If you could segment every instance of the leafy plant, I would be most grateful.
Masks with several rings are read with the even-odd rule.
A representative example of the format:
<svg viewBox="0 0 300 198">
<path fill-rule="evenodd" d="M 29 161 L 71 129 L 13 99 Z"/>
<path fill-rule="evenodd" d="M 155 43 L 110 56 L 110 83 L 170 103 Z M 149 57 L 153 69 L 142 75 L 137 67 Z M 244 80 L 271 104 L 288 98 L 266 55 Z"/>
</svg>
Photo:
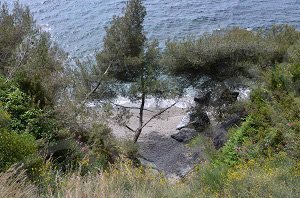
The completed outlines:
<svg viewBox="0 0 300 198">
<path fill-rule="evenodd" d="M 14 132 L 8 131 L 6 129 L 0 128 L 0 171 L 6 170 L 7 169 L 12 165 L 23 161 L 23 163 L 26 158 L 33 156 L 31 155 L 37 155 L 37 145 L 34 137 L 28 133 L 18 134 Z"/>
</svg>

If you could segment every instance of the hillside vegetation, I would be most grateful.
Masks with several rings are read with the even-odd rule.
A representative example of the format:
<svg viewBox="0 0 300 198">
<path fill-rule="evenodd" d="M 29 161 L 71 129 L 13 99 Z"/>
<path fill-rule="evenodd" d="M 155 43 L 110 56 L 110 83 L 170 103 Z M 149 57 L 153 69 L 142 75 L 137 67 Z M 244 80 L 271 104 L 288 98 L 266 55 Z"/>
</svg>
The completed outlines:
<svg viewBox="0 0 300 198">
<path fill-rule="evenodd" d="M 143 21 L 146 11 L 141 0 L 129 0 L 123 16 L 114 18 L 104 40 L 104 48 L 97 54 L 97 63 L 89 61 L 77 61 L 75 66 L 68 64 L 67 56 L 35 22 L 28 8 L 16 2 L 12 11 L 5 3 L 1 3 L 0 20 L 0 197 L 170 197 L 300 197 L 300 32 L 294 28 L 287 25 L 280 25 L 268 30 L 248 31 L 238 28 L 234 28 L 206 34 L 198 38 L 167 42 L 164 50 L 158 50 L 158 42 L 147 41 L 143 31 Z M 200 135 L 193 140 L 192 144 L 203 144 L 205 148 L 205 159 L 196 166 L 190 174 L 180 180 L 171 181 L 162 173 L 158 173 L 149 168 L 141 166 L 137 153 L 138 149 L 135 142 L 142 131 L 144 121 L 142 120 L 146 95 L 154 95 L 159 98 L 174 97 L 185 86 L 196 84 L 203 75 L 217 81 L 235 77 L 243 77 L 255 82 L 251 88 L 250 99 L 242 104 L 247 116 L 241 123 L 231 128 L 224 146 L 216 150 L 209 136 Z M 114 137 L 111 130 L 107 125 L 107 120 L 112 116 L 112 105 L 108 102 L 117 94 L 124 95 L 135 101 L 141 101 L 139 127 L 134 131 L 137 137 L 133 140 L 119 140 Z M 86 102 L 92 98 L 105 98 L 100 112 L 87 107 Z M 123 109 L 120 120 L 126 127 L 127 110 Z M 129 90 L 123 90 L 119 85 L 124 82 L 133 84 Z M 167 76 L 172 84 L 165 86 L 161 76 Z"/>
</svg>

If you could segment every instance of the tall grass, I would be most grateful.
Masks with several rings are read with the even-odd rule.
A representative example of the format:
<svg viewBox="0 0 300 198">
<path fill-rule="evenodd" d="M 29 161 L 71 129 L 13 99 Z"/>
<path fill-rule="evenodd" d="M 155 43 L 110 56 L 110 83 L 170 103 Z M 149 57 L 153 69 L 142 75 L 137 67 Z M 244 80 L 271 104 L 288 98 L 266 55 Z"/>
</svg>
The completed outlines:
<svg viewBox="0 0 300 198">
<path fill-rule="evenodd" d="M 0 173 L 0 198 L 29 198 L 36 197 L 36 193 L 37 191 L 36 187 L 28 182 L 26 176 L 25 171 L 14 167 L 13 167 L 8 170 L 8 171 Z"/>
<path fill-rule="evenodd" d="M 147 169 L 141 168 L 134 168 L 133 164 L 129 161 L 115 164 L 107 171 L 80 176 L 77 172 L 67 176 L 63 176 L 59 178 L 59 190 L 50 192 L 49 197 L 66 197 L 70 198 L 75 197 L 87 197 L 91 198 L 102 197 L 109 197 L 113 198 L 130 197 L 148 198 L 161 197 L 186 197 L 190 190 L 182 183 L 171 184 L 164 176 Z"/>
</svg>

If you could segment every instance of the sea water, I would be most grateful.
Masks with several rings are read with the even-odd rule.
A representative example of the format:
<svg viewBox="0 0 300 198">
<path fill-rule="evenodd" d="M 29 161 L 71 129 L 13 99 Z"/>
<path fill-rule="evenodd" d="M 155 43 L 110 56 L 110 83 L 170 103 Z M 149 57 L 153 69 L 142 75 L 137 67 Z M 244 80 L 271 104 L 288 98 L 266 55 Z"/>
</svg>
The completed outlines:
<svg viewBox="0 0 300 198">
<path fill-rule="evenodd" d="M 149 39 L 157 39 L 162 45 L 168 39 L 181 39 L 188 36 L 195 35 L 200 35 L 204 33 L 223 28 L 237 26 L 250 29 L 264 28 L 268 28 L 275 24 L 290 24 L 300 29 L 300 0 L 143 0 L 147 10 L 147 15 L 145 19 L 145 30 Z M 126 3 L 126 0 L 18 0 L 23 4 L 28 5 L 38 22 L 44 30 L 49 31 L 57 43 L 66 51 L 75 57 L 81 57 L 93 54 L 101 49 L 103 38 L 105 34 L 105 29 L 109 24 L 113 16 L 121 14 Z M 14 0 L 5 0 L 12 6 Z"/>
<path fill-rule="evenodd" d="M 182 39 L 188 36 L 198 36 L 206 32 L 211 32 L 219 29 L 238 26 L 249 30 L 261 28 L 269 28 L 275 24 L 288 24 L 300 29 L 300 0 L 143 0 L 147 10 L 147 15 L 144 22 L 145 31 L 149 39 L 157 39 L 162 47 L 167 39 Z M 105 29 L 110 23 L 114 15 L 121 15 L 126 4 L 126 0 L 18 0 L 23 4 L 28 5 L 35 18 L 42 29 L 51 33 L 52 37 L 70 56 L 80 58 L 88 56 L 92 56 L 101 49 L 103 38 L 105 34 Z M 190 107 L 193 103 L 193 96 L 198 93 L 194 90 L 189 90 L 184 98 L 176 100 L 157 100 L 153 98 L 148 98 L 146 102 L 146 107 L 165 107 L 177 101 L 177 107 L 184 108 Z M 138 106 L 138 103 L 132 103 L 126 98 L 118 97 L 115 103 L 122 104 L 129 104 Z M 249 95 L 249 90 L 240 90 L 240 97 L 247 98 Z M 11 8 L 13 4 L 13 0 L 6 0 Z"/>
</svg>

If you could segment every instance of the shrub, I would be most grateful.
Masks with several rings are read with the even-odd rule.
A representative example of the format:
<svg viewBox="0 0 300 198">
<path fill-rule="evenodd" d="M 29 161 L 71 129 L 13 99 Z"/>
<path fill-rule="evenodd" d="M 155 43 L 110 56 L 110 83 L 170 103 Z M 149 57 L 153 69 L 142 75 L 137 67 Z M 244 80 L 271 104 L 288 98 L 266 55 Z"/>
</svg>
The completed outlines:
<svg viewBox="0 0 300 198">
<path fill-rule="evenodd" d="M 7 126 L 10 120 L 10 116 L 7 111 L 5 111 L 3 107 L 1 101 L 0 104 L 0 128 L 8 127 Z"/>
<path fill-rule="evenodd" d="M 289 158 L 285 153 L 281 153 L 273 157 L 269 157 L 262 160 L 250 160 L 246 163 L 240 164 L 230 169 L 227 174 L 227 178 L 225 182 L 225 188 L 224 190 L 225 194 L 236 197 L 244 196 L 247 197 L 264 197 L 268 196 L 275 197 L 297 197 L 300 195 L 299 186 L 300 182 L 299 171 L 300 170 L 296 171 L 299 166 L 296 161 Z"/>
<path fill-rule="evenodd" d="M 19 134 L 18 134 L 14 132 L 7 131 L 6 129 L 0 128 L 0 171 L 1 171 L 5 170 L 15 163 L 24 162 L 25 159 L 32 156 L 37 155 L 37 145 L 33 136 L 27 133 Z"/>
<path fill-rule="evenodd" d="M 189 81 L 192 77 L 197 77 L 207 75 L 216 79 L 222 79 L 233 76 L 242 75 L 248 75 L 248 71 L 252 72 L 253 66 L 258 65 L 263 68 L 277 62 L 281 62 L 285 59 L 287 49 L 300 39 L 300 33 L 292 27 L 286 26 L 274 26 L 271 30 L 252 32 L 237 28 L 230 29 L 203 35 L 203 36 L 197 39 L 187 39 L 183 41 L 170 41 L 166 43 L 166 48 L 163 55 L 162 64 L 166 66 L 167 70 L 172 74 L 178 76 L 186 76 Z"/>
<path fill-rule="evenodd" d="M 8 126 L 10 130 L 20 133 L 27 132 L 33 135 L 37 140 L 42 138 L 48 141 L 52 141 L 56 139 L 58 123 L 50 110 L 46 111 L 39 108 L 33 103 L 31 98 L 17 87 L 17 85 L 10 81 L 6 81 L 0 77 L 0 101 L 2 104 L 2 109 L 6 111 L 10 115 L 10 119 L 8 122 Z"/>
</svg>

